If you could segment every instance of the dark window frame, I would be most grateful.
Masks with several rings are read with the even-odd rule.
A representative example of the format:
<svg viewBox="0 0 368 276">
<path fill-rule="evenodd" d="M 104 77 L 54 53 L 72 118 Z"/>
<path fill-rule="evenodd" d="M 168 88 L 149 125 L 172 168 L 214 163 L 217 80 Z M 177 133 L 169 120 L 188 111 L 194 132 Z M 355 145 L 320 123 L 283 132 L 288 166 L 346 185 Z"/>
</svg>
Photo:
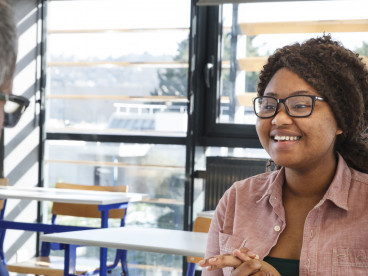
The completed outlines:
<svg viewBox="0 0 368 276">
<path fill-rule="evenodd" d="M 201 146 L 220 146 L 235 147 L 262 148 L 254 125 L 248 125 L 225 123 L 216 123 L 220 95 L 219 90 L 219 84 L 221 73 L 221 69 L 218 64 L 221 64 L 221 56 L 218 51 L 221 49 L 222 27 L 222 5 L 218 6 L 200 6 L 198 7 L 197 48 L 196 55 L 197 61 L 196 65 L 197 69 L 196 96 L 195 105 L 198 116 L 195 131 L 197 134 L 197 143 Z M 213 68 L 211 72 L 209 68 Z"/>
</svg>

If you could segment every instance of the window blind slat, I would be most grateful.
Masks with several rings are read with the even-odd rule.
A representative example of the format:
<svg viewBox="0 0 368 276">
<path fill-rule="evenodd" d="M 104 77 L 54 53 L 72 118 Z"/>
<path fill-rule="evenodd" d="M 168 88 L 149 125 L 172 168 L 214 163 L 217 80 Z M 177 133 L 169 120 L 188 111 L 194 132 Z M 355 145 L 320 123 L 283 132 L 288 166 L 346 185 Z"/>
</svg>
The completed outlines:
<svg viewBox="0 0 368 276">
<path fill-rule="evenodd" d="M 255 0 L 198 0 L 197 5 L 202 6 L 216 5 L 227 4 L 232 4 L 251 3 L 272 2 L 288 2 L 293 1 L 295 2 L 297 0 L 261 0 L 263 1 Z M 301 1 L 322 1 L 320 0 L 298 0 Z M 334 1 L 332 0 L 321 0 L 324 1 Z"/>
</svg>

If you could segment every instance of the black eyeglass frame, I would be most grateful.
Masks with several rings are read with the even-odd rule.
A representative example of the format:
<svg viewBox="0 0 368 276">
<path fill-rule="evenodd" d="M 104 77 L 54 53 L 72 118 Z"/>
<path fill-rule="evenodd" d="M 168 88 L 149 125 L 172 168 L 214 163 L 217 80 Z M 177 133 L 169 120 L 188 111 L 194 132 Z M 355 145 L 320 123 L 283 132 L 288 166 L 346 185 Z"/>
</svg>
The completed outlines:
<svg viewBox="0 0 368 276">
<path fill-rule="evenodd" d="M 279 99 L 271 96 L 261 96 L 253 98 L 253 106 L 254 112 L 256 116 L 262 119 L 266 119 L 274 117 L 278 112 L 279 108 L 279 104 L 281 103 L 284 105 L 286 112 L 290 117 L 297 118 L 303 118 L 311 116 L 314 110 L 316 100 L 323 101 L 327 102 L 326 101 L 326 99 L 318 96 L 308 95 L 293 95 L 283 99 Z M 301 97 L 299 96 L 308 97 L 312 99 L 312 107 L 310 113 L 307 115 L 297 116 L 299 115 L 291 115 L 287 105 L 286 102 L 289 99 L 295 97 Z M 277 104 L 273 114 L 268 116 L 259 116 L 256 111 L 256 100 L 258 99 L 262 99 L 265 98 L 270 98 L 275 100 Z"/>
<path fill-rule="evenodd" d="M 22 96 L 15 95 L 2 92 L 0 92 L 0 101 L 5 101 L 5 103 L 9 101 L 13 102 L 19 105 L 19 106 L 15 112 L 11 113 L 6 113 L 3 109 L 4 117 L 3 127 L 8 127 L 10 128 L 16 126 L 21 117 L 21 116 L 29 105 L 30 101 L 26 98 Z"/>
</svg>

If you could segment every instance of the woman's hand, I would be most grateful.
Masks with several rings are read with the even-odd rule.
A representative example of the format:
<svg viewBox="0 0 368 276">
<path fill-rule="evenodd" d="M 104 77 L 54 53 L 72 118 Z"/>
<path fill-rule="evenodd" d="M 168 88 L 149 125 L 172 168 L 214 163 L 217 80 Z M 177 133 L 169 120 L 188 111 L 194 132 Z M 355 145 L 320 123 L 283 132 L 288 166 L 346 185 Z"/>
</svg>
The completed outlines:
<svg viewBox="0 0 368 276">
<path fill-rule="evenodd" d="M 220 269 L 226 267 L 233 267 L 235 268 L 239 266 L 245 261 L 249 261 L 253 259 L 258 259 L 258 256 L 250 251 L 249 250 L 249 249 L 244 247 L 239 250 L 235 250 L 233 254 L 227 254 L 219 255 L 208 258 L 205 259 L 199 262 L 200 267 L 205 267 L 208 271 L 212 271 L 218 269 Z M 238 258 L 235 254 L 235 252 L 239 252 L 241 254 L 238 254 L 240 258 Z"/>
<path fill-rule="evenodd" d="M 258 260 L 258 258 L 256 258 L 253 262 L 249 260 L 249 250 L 246 248 L 242 248 L 239 250 L 235 250 L 234 252 L 234 256 L 235 256 L 240 260 L 244 262 L 239 266 L 233 270 L 232 275 L 233 276 L 243 276 L 247 275 L 262 276 L 281 276 L 280 274 L 273 266 L 266 262 Z M 260 268 L 256 272 L 254 268 L 260 266 Z M 259 263 L 255 266 L 254 262 L 258 262 Z M 255 272 L 253 273 L 250 271 L 254 270 Z"/>
<path fill-rule="evenodd" d="M 214 256 L 203 260 L 199 262 L 200 267 L 205 267 L 208 271 L 212 271 L 218 269 L 226 267 L 233 267 L 234 269 L 231 276 L 243 276 L 252 275 L 259 276 L 263 275 L 274 276 L 281 276 L 276 269 L 267 263 L 259 260 L 258 256 L 252 252 L 247 248 L 242 248 L 239 250 L 234 250 L 233 254 L 226 254 Z"/>
</svg>

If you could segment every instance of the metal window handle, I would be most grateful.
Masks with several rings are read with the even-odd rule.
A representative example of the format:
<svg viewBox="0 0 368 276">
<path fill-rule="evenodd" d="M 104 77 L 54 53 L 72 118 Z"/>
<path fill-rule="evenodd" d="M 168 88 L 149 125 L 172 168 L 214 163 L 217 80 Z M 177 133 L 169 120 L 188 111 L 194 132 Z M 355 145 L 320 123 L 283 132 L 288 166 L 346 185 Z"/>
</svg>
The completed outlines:
<svg viewBox="0 0 368 276">
<path fill-rule="evenodd" d="M 211 84 L 211 79 L 213 78 L 214 74 L 214 58 L 215 57 L 211 56 L 211 62 L 208 62 L 205 67 L 205 83 L 207 88 L 210 88 Z"/>
</svg>

